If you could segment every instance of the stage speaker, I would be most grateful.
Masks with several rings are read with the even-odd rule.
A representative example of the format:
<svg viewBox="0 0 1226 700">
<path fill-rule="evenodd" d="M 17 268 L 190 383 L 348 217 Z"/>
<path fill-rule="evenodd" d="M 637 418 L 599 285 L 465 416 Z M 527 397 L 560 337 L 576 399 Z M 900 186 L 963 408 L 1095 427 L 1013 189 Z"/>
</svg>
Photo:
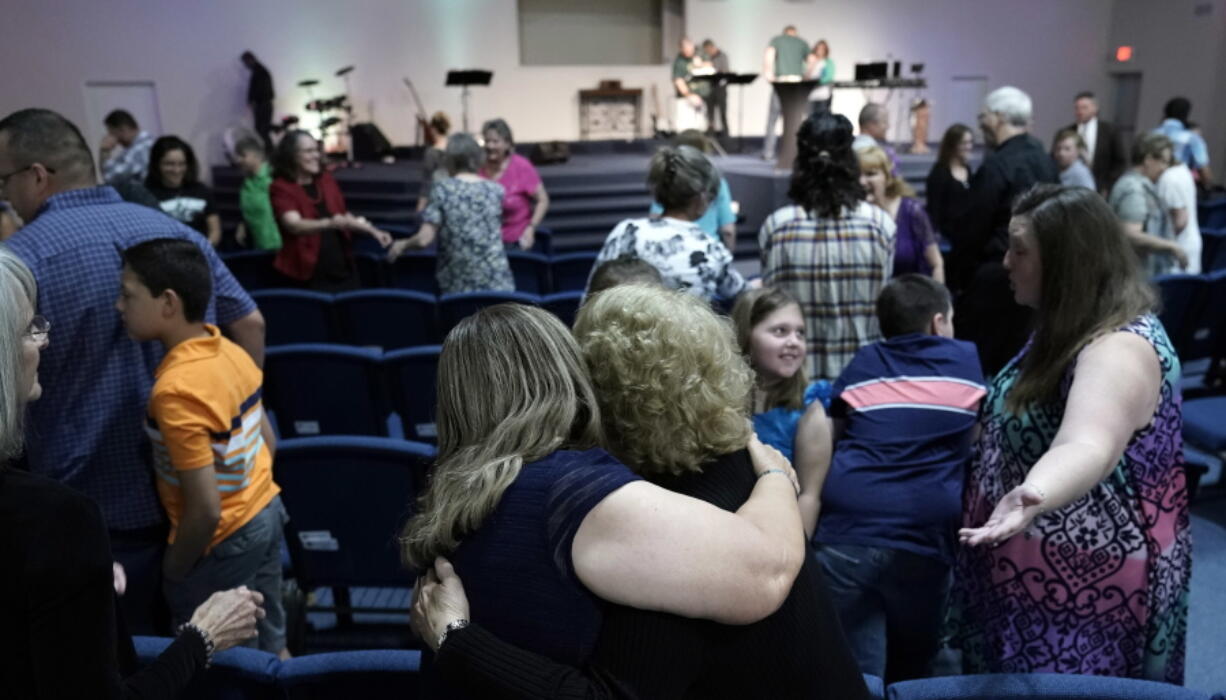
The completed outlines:
<svg viewBox="0 0 1226 700">
<path fill-rule="evenodd" d="M 569 146 L 566 142 L 558 141 L 538 143 L 533 149 L 530 155 L 531 162 L 537 165 L 564 163 L 568 161 L 570 157 L 570 151 Z"/>
<path fill-rule="evenodd" d="M 379 161 L 384 157 L 392 154 L 392 147 L 389 141 L 377 126 L 372 123 L 357 123 L 352 126 L 351 135 L 353 146 L 354 159 L 358 161 Z"/>
</svg>

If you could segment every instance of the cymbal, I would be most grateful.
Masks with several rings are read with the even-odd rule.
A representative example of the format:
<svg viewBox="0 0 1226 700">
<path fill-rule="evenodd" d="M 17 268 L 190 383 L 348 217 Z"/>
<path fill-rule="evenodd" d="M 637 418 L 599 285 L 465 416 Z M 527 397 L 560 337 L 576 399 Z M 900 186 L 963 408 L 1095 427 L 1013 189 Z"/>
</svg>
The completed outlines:
<svg viewBox="0 0 1226 700">
<path fill-rule="evenodd" d="M 316 79 L 305 79 L 307 80 L 302 80 L 297 83 L 298 87 L 309 87 L 313 86 L 318 85 L 320 81 Z"/>
<path fill-rule="evenodd" d="M 355 66 L 351 65 L 342 68 L 336 71 L 335 76 L 337 77 L 341 77 L 351 72 L 355 69 Z"/>
</svg>

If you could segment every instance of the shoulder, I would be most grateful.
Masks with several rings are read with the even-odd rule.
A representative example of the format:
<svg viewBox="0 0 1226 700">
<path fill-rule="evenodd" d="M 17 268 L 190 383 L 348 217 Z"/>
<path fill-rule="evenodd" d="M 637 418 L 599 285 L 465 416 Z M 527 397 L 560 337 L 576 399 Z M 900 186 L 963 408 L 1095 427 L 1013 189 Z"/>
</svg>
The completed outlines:
<svg viewBox="0 0 1226 700">
<path fill-rule="evenodd" d="M 795 222 L 800 221 L 809 220 L 810 218 L 806 210 L 802 207 L 794 205 L 787 205 L 776 210 L 770 214 L 763 226 L 772 229 L 777 229 L 785 227 Z"/>
<path fill-rule="evenodd" d="M 56 549 L 68 542 L 88 542 L 92 540 L 94 545 L 106 546 L 106 529 L 100 510 L 92 499 L 49 478 L 20 471 L 8 470 L 0 473 L 0 522 L 5 522 L 5 529 L 26 541 L 46 543 Z"/>
<path fill-rule="evenodd" d="M 893 234 L 896 229 L 896 225 L 893 219 L 883 209 L 865 201 L 860 201 L 852 211 L 854 217 L 862 219 L 868 222 L 873 226 L 879 228 L 884 232 L 888 234 Z"/>
<path fill-rule="evenodd" d="M 280 177 L 275 177 L 269 185 L 270 193 L 276 193 L 295 196 L 303 192 L 303 188 L 299 184 Z"/>
</svg>

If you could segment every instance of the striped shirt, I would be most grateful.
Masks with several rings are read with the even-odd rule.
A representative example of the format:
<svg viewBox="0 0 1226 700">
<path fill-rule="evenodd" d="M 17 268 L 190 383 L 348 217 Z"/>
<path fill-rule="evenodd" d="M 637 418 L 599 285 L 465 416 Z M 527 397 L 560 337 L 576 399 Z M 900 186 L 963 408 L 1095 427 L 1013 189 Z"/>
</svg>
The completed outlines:
<svg viewBox="0 0 1226 700">
<path fill-rule="evenodd" d="M 986 389 L 974 344 L 932 335 L 908 334 L 863 347 L 834 384 L 830 415 L 843 421 L 844 431 L 835 446 L 830 471 L 822 491 L 822 517 L 814 537 L 817 542 L 895 548 L 948 561 L 953 557 L 951 533 L 961 514 L 962 485 L 971 449 L 971 436 Z"/>
<path fill-rule="evenodd" d="M 866 202 L 861 203 L 837 219 L 820 218 L 798 206 L 788 206 L 775 211 L 764 223 L 759 234 L 763 281 L 766 286 L 781 288 L 799 299 L 806 325 L 807 351 L 806 368 L 810 377 L 832 379 L 838 376 L 861 346 L 881 339 L 875 312 L 876 298 L 893 270 L 896 225 L 886 212 Z"/>
<path fill-rule="evenodd" d="M 184 506 L 178 476 L 180 472 L 213 466 L 221 499 L 221 516 L 210 549 L 247 523 L 265 507 L 280 490 L 271 478 L 272 457 L 260 431 L 264 415 L 261 400 L 262 373 L 248 354 L 237 345 L 221 336 L 216 326 L 206 325 L 210 337 L 186 340 L 169 351 L 158 368 L 150 403 L 146 431 L 152 443 L 158 494 L 171 522 L 170 542 L 174 541 Z"/>
</svg>

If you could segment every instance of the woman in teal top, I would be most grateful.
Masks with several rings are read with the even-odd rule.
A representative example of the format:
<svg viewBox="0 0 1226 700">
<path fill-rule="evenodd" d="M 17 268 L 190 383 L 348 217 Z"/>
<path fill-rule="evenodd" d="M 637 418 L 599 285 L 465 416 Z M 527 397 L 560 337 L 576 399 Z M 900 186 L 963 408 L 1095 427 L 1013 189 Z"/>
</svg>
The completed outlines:
<svg viewBox="0 0 1226 700">
<path fill-rule="evenodd" d="M 806 61 L 805 80 L 817 80 L 820 84 L 809 95 L 810 114 L 830 111 L 832 96 L 832 90 L 831 85 L 834 80 L 835 64 L 829 56 L 830 52 L 829 45 L 823 38 L 815 44 Z"/>
<path fill-rule="evenodd" d="M 803 366 L 805 358 L 804 319 L 797 300 L 782 289 L 760 288 L 740 294 L 731 313 L 740 347 L 756 374 L 752 403 L 754 429 L 761 441 L 776 448 L 793 462 L 801 484 L 800 509 L 807 536 L 812 536 L 820 507 L 819 497 L 830 463 L 832 448 L 831 428 L 826 413 L 831 400 L 831 383 L 825 380 L 807 382 Z"/>
</svg>

